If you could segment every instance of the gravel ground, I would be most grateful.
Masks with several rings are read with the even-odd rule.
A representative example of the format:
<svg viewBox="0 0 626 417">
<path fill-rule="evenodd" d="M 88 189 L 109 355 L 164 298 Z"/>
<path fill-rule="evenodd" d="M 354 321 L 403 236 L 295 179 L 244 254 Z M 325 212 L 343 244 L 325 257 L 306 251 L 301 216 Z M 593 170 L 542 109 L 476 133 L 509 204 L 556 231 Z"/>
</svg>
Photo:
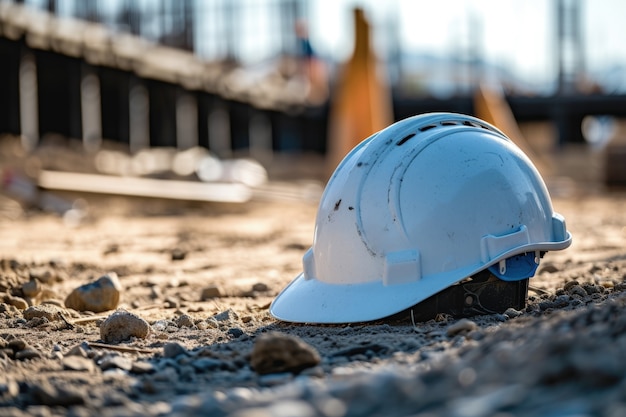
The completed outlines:
<svg viewBox="0 0 626 417">
<path fill-rule="evenodd" d="M 626 201 L 622 193 L 583 193 L 554 198 L 554 208 L 565 216 L 575 239 L 571 249 L 547 254 L 532 282 L 526 309 L 462 319 L 442 315 L 428 322 L 414 323 L 408 318 L 353 325 L 321 326 L 283 324 L 270 317 L 267 309 L 274 296 L 301 270 L 301 257 L 312 241 L 316 205 L 309 202 L 256 201 L 242 205 L 215 205 L 88 197 L 89 215 L 80 221 L 34 210 L 22 210 L 9 200 L 0 199 L 0 415 L 21 416 L 261 416 L 479 416 L 618 417 L 626 413 Z M 111 305 L 83 307 L 77 296 L 97 293 L 99 303 L 106 298 Z"/>
</svg>

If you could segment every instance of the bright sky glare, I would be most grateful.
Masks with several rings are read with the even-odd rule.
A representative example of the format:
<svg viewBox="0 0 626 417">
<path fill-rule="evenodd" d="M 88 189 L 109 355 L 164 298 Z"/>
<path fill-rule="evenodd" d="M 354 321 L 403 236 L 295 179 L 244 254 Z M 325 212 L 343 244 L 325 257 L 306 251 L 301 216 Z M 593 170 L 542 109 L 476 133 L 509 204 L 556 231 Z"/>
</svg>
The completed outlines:
<svg viewBox="0 0 626 417">
<path fill-rule="evenodd" d="M 345 59 L 350 53 L 352 45 L 352 20 L 351 9 L 356 5 L 362 6 L 375 29 L 379 54 L 383 52 L 380 47 L 385 26 L 392 25 L 396 22 L 403 51 L 407 53 L 449 54 L 467 45 L 470 18 L 478 23 L 477 39 L 484 58 L 490 62 L 506 65 L 519 76 L 528 80 L 537 79 L 544 81 L 552 79 L 556 76 L 556 0 L 439 0 L 435 1 L 417 0 L 378 1 L 374 0 L 314 0 L 309 3 L 311 11 L 311 36 L 315 47 L 325 54 L 338 59 Z M 626 67 L 626 24 L 626 2 L 619 0 L 581 0 L 584 48 L 587 68 L 591 70 L 619 64 Z"/>
</svg>

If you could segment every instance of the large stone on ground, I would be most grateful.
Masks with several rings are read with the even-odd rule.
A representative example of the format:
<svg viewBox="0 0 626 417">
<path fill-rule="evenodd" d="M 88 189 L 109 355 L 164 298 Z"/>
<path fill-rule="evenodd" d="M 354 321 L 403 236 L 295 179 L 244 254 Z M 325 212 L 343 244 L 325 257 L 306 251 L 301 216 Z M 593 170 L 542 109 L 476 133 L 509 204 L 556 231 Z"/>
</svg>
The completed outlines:
<svg viewBox="0 0 626 417">
<path fill-rule="evenodd" d="M 33 306 L 27 308 L 23 313 L 23 317 L 27 320 L 31 320 L 35 318 L 46 318 L 49 322 L 60 320 L 62 320 L 61 315 L 62 314 L 66 313 L 66 311 L 60 307 L 52 304 L 43 304 L 39 305 Z"/>
<path fill-rule="evenodd" d="M 115 309 L 118 305 L 122 288 L 116 273 L 110 272 L 91 283 L 83 285 L 73 290 L 68 296 L 65 301 L 65 306 L 78 311 L 83 311 L 102 312 Z"/>
<path fill-rule="evenodd" d="M 255 343 L 250 360 L 252 368 L 259 374 L 265 374 L 285 372 L 291 372 L 296 373 L 319 364 L 321 360 L 320 356 L 316 349 L 306 343 L 297 337 L 277 332 L 271 332 L 258 337 Z"/>
<path fill-rule="evenodd" d="M 122 310 L 118 310 L 105 319 L 100 326 L 100 331 L 101 339 L 108 343 L 118 343 L 129 339 L 132 337 L 141 338 L 145 338 L 149 335 L 150 329 L 149 323 L 142 318 L 132 313 Z"/>
</svg>

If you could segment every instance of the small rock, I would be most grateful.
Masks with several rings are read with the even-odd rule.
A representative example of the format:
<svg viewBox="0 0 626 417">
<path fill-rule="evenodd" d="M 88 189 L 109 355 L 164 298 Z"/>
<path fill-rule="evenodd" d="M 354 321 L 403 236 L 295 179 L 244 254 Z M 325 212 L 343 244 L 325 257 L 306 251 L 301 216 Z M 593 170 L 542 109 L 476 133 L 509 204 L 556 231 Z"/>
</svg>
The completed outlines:
<svg viewBox="0 0 626 417">
<path fill-rule="evenodd" d="M 455 336 L 459 334 L 464 333 L 470 332 L 477 329 L 477 324 L 469 319 L 462 319 L 449 326 L 446 331 L 446 335 L 449 337 Z"/>
<path fill-rule="evenodd" d="M 510 318 L 506 315 L 504 314 L 494 314 L 493 316 L 495 319 L 496 320 L 500 322 L 505 322 Z"/>
<path fill-rule="evenodd" d="M 321 359 L 317 350 L 300 339 L 294 336 L 276 332 L 263 334 L 258 337 L 253 348 L 250 359 L 251 366 L 257 373 L 262 374 L 289 372 L 296 373 L 304 369 L 316 366 L 320 363 Z"/>
<path fill-rule="evenodd" d="M 285 384 L 293 379 L 293 374 L 289 372 L 285 372 L 281 373 L 275 373 L 263 375 L 259 378 L 259 383 L 261 386 L 268 387 L 276 386 Z"/>
<path fill-rule="evenodd" d="M 269 288 L 267 284 L 260 282 L 255 284 L 254 284 L 252 288 L 252 291 L 257 292 L 265 292 L 269 290 Z"/>
<path fill-rule="evenodd" d="M 19 393 L 19 384 L 15 380 L 11 379 L 4 379 L 6 380 L 0 383 L 0 398 L 4 398 L 8 399 L 16 397 Z"/>
<path fill-rule="evenodd" d="M 509 318 L 514 318 L 519 316 L 523 313 L 522 312 L 510 307 L 511 308 L 507 308 L 507 309 L 503 314 L 507 316 Z"/>
<path fill-rule="evenodd" d="M 194 360 L 191 364 L 194 368 L 200 372 L 212 371 L 220 369 L 223 366 L 223 362 L 217 359 L 212 358 L 208 358 L 204 357 L 206 358 L 201 358 Z"/>
<path fill-rule="evenodd" d="M 568 306 L 570 302 L 570 297 L 567 295 L 560 295 L 556 297 L 555 296 L 554 303 L 555 307 L 558 308 L 562 308 Z"/>
<path fill-rule="evenodd" d="M 152 380 L 159 382 L 165 382 L 175 384 L 179 378 L 179 374 L 175 368 L 169 366 L 160 370 L 152 375 Z"/>
<path fill-rule="evenodd" d="M 568 281 L 568 282 L 564 284 L 563 289 L 564 291 L 569 292 L 570 289 L 574 286 L 578 286 L 579 284 L 579 282 L 575 280 L 571 280 L 573 281 Z"/>
<path fill-rule="evenodd" d="M 159 286 L 152 286 L 150 290 L 150 297 L 153 301 L 154 300 L 161 298 L 163 294 Z"/>
<path fill-rule="evenodd" d="M 174 327 L 175 323 L 168 320 L 158 320 L 152 324 L 152 329 L 157 332 L 163 332 L 167 331 L 169 327 Z"/>
<path fill-rule="evenodd" d="M 225 311 L 217 314 L 213 316 L 213 320 L 214 319 L 218 322 L 222 322 L 226 321 L 237 320 L 238 318 L 237 314 L 231 309 L 229 309 Z"/>
<path fill-rule="evenodd" d="M 116 273 L 112 272 L 101 277 L 96 281 L 79 287 L 73 290 L 68 296 L 65 301 L 65 306 L 78 311 L 83 311 L 102 312 L 115 309 L 118 305 L 122 288 Z"/>
<path fill-rule="evenodd" d="M 13 306 L 20 310 L 25 310 L 28 306 L 28 305 L 27 301 L 20 297 L 12 296 L 8 294 L 4 296 L 4 301 L 5 303 Z"/>
<path fill-rule="evenodd" d="M 95 363 L 90 359 L 83 357 L 75 355 L 71 355 L 63 358 L 62 363 L 64 370 L 92 373 L 95 369 Z"/>
<path fill-rule="evenodd" d="M 122 310 L 118 310 L 105 319 L 100 326 L 100 331 L 101 339 L 108 343 L 117 343 L 128 339 L 132 337 L 143 338 L 147 337 L 150 331 L 150 326 L 147 321 L 132 313 Z"/>
<path fill-rule="evenodd" d="M 36 268 L 29 271 L 29 278 L 32 280 L 36 280 L 40 282 L 45 284 L 50 283 L 55 280 L 55 276 L 49 268 L 43 267 L 41 268 Z"/>
<path fill-rule="evenodd" d="M 114 369 L 119 369 L 127 371 L 131 371 L 133 363 L 132 359 L 124 356 L 115 355 L 115 356 L 111 355 L 104 358 L 98 363 L 99 367 L 103 370 Z"/>
<path fill-rule="evenodd" d="M 183 314 L 176 318 L 175 322 L 176 324 L 179 328 L 184 327 L 192 327 L 194 326 L 194 322 L 192 318 L 188 315 L 187 314 Z"/>
<path fill-rule="evenodd" d="M 172 261 L 175 261 L 184 260 L 187 254 L 187 252 L 179 248 L 174 248 L 171 253 L 171 257 Z"/>
<path fill-rule="evenodd" d="M 60 314 L 64 313 L 65 310 L 54 305 L 50 304 L 43 304 L 29 307 L 23 312 L 23 316 L 26 320 L 30 320 L 36 318 L 45 318 L 49 321 L 54 321 L 61 320 Z"/>
<path fill-rule="evenodd" d="M 40 404 L 50 406 L 65 406 L 76 405 L 85 403 L 85 393 L 81 392 L 74 388 L 55 387 L 46 381 L 42 381 L 41 383 L 31 386 L 29 391 L 31 392 L 34 397 Z"/>
<path fill-rule="evenodd" d="M 38 358 L 42 356 L 40 352 L 37 350 L 31 347 L 26 347 L 26 348 L 15 353 L 15 359 L 18 360 L 22 360 L 33 359 Z"/>
<path fill-rule="evenodd" d="M 165 306 L 165 308 L 176 308 L 180 307 L 180 303 L 176 298 L 172 297 L 167 297 L 164 302 Z"/>
<path fill-rule="evenodd" d="M 13 339 L 12 341 L 11 339 L 7 345 L 7 347 L 15 352 L 20 351 L 26 348 L 27 344 L 24 340 L 20 339 Z"/>
<path fill-rule="evenodd" d="M 187 350 L 181 345 L 177 343 L 166 343 L 163 348 L 163 356 L 166 358 L 174 358 L 180 355 L 185 355 L 187 354 Z"/>
<path fill-rule="evenodd" d="M 81 345 L 75 345 L 64 355 L 67 356 L 77 356 L 85 358 L 89 357 L 88 356 L 86 349 Z"/>
<path fill-rule="evenodd" d="M 152 363 L 144 361 L 135 361 L 132 365 L 130 372 L 136 374 L 147 374 L 155 372 L 155 369 Z"/>
<path fill-rule="evenodd" d="M 35 279 L 32 279 L 27 282 L 23 284 L 21 288 L 24 295 L 24 296 L 32 298 L 37 296 L 41 291 L 42 290 L 41 285 L 39 281 Z"/>
<path fill-rule="evenodd" d="M 582 287 L 588 295 L 592 295 L 598 293 L 600 293 L 602 290 L 599 289 L 602 288 L 602 287 L 591 284 L 586 284 L 582 286 Z"/>
<path fill-rule="evenodd" d="M 233 328 L 228 329 L 227 333 L 234 338 L 238 338 L 245 334 L 244 333 L 243 330 L 237 327 L 233 327 Z"/>
<path fill-rule="evenodd" d="M 571 295 L 577 295 L 581 297 L 585 297 L 588 295 L 584 288 L 581 286 L 577 284 L 570 286 L 566 291 L 567 293 Z"/>
<path fill-rule="evenodd" d="M 545 311 L 551 309 L 558 308 L 553 301 L 543 301 L 538 304 L 538 305 L 541 311 Z"/>
<path fill-rule="evenodd" d="M 26 326 L 30 328 L 33 328 L 46 325 L 50 323 L 49 320 L 44 317 L 36 317 L 26 322 Z"/>
<path fill-rule="evenodd" d="M 206 301 L 211 299 L 220 297 L 222 296 L 222 292 L 220 288 L 219 287 L 215 285 L 211 285 L 203 288 L 201 294 L 201 301 Z"/>
</svg>

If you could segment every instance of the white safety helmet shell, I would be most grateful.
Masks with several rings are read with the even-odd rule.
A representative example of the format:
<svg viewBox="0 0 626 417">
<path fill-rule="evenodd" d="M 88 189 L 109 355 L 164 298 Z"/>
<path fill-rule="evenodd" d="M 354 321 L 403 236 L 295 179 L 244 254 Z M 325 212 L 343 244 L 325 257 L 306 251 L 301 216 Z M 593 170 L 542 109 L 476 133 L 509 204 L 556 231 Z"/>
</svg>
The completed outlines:
<svg viewBox="0 0 626 417">
<path fill-rule="evenodd" d="M 319 204 L 313 245 L 303 257 L 304 271 L 279 294 L 270 307 L 271 314 L 278 319 L 291 322 L 336 323 L 371 321 L 397 313 L 414 305 L 469 276 L 518 254 L 563 249 L 570 245 L 571 239 L 562 216 L 553 212 L 549 193 L 539 173 L 524 153 L 498 129 L 476 118 L 452 113 L 432 113 L 409 118 L 394 124 L 363 141 L 344 158 L 329 181 Z"/>
</svg>

